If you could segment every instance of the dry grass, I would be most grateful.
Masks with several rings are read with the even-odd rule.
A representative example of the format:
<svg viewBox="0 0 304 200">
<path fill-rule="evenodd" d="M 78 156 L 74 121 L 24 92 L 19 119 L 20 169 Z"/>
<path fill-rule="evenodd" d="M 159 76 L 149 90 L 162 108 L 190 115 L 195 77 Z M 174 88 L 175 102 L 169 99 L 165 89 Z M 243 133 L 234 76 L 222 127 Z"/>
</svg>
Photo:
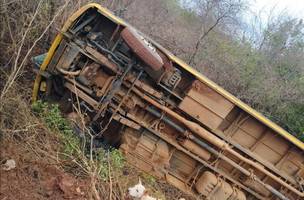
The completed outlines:
<svg viewBox="0 0 304 200">
<path fill-rule="evenodd" d="M 82 190 L 86 191 L 85 196 L 90 199 L 125 199 L 127 188 L 135 183 L 140 173 L 136 171 L 129 166 L 117 167 L 112 158 L 113 154 L 104 153 L 98 155 L 103 157 L 96 158 L 95 154 L 88 156 L 86 151 L 75 145 L 72 153 L 66 150 L 67 142 L 73 142 L 67 140 L 68 138 L 54 128 L 49 127 L 41 116 L 36 116 L 30 108 L 28 102 L 24 101 L 20 95 L 16 94 L 13 87 L 7 94 L 3 103 L 2 111 L 0 112 L 1 148 L 1 154 L 0 159 L 1 163 L 8 159 L 14 159 L 17 163 L 17 167 L 16 172 L 18 176 L 9 180 L 1 178 L 1 185 L 5 185 L 8 187 L 1 187 L 1 197 L 13 197 L 18 199 L 18 194 L 25 194 L 31 198 L 24 198 L 27 199 L 36 198 L 38 193 L 35 188 L 38 184 L 43 186 L 43 182 L 39 182 L 32 180 L 32 176 L 25 174 L 24 169 L 33 168 L 40 174 L 49 177 L 57 175 L 48 170 L 50 166 L 54 167 L 64 173 L 70 174 L 80 183 L 85 182 L 86 186 Z M 12 181 L 21 177 L 24 179 L 29 179 L 28 182 L 17 181 L 16 189 L 21 190 L 14 197 L 13 193 L 8 194 L 5 188 L 14 186 L 8 184 L 12 183 L 16 184 Z M 60 193 L 51 195 L 60 199 L 64 197 Z M 3 175 L 7 173 L 15 173 L 0 171 Z M 29 188 L 24 186 L 33 185 Z M 23 186 L 26 189 L 22 190 Z M 103 158 L 102 162 L 99 160 Z"/>
<path fill-rule="evenodd" d="M 32 28 L 33 23 L 36 19 L 38 14 L 41 10 L 42 0 L 40 0 L 29 22 L 29 23 L 25 29 L 22 34 L 21 40 L 17 43 L 20 43 L 16 49 L 14 53 L 16 56 L 14 57 L 14 61 L 11 68 L 11 71 L 4 85 L 0 95 L 0 102 L 4 98 L 7 93 L 14 83 L 17 77 L 19 76 L 20 72 L 24 66 L 36 45 L 44 36 L 55 21 L 58 16 L 62 13 L 67 6 L 70 0 L 65 1 L 65 3 L 60 7 L 47 25 L 43 30 L 41 34 L 34 40 L 28 49 L 24 56 L 22 56 L 21 51 L 23 49 L 27 39 L 27 37 L 29 33 Z M 10 30 L 11 29 L 10 25 L 8 25 Z M 16 40 L 13 38 L 12 36 L 12 40 Z"/>
</svg>

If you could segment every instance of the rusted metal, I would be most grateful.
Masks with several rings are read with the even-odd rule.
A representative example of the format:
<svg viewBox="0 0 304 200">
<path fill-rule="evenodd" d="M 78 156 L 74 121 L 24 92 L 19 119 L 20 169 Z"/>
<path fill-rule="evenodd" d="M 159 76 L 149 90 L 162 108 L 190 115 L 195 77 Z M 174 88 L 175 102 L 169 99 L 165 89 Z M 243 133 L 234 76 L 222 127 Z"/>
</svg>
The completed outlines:
<svg viewBox="0 0 304 200">
<path fill-rule="evenodd" d="M 74 77 L 64 76 L 66 77 L 64 77 L 66 81 L 67 81 L 73 85 L 74 85 L 78 88 L 79 88 L 83 91 L 90 95 L 94 94 L 93 93 L 93 89 L 92 91 L 91 89 L 87 87 L 82 84 L 78 83 L 79 82 L 75 80 Z"/>
<path fill-rule="evenodd" d="M 98 109 L 98 102 L 96 101 L 88 95 L 84 93 L 84 92 L 80 90 L 76 87 L 70 83 L 68 82 L 66 82 L 65 85 L 65 87 L 69 89 L 72 92 L 78 96 L 82 99 L 84 100 L 91 106 L 95 109 Z"/>
<path fill-rule="evenodd" d="M 133 121 L 126 119 L 128 118 L 123 117 L 120 115 L 115 115 L 114 114 L 113 119 L 127 126 L 136 130 L 139 130 L 141 128 L 139 124 L 138 126 L 138 124 L 133 122 Z"/>
<path fill-rule="evenodd" d="M 211 158 L 211 154 L 207 151 L 201 147 L 190 140 L 188 139 L 183 139 L 185 140 L 181 140 L 180 142 L 182 146 L 192 152 L 205 160 L 209 160 Z"/>
<path fill-rule="evenodd" d="M 53 73 L 56 73 L 56 66 L 59 60 L 59 59 L 62 55 L 67 45 L 67 42 L 64 40 L 62 40 L 62 41 L 58 47 L 57 50 L 53 56 L 53 58 L 50 63 L 48 67 L 48 70 Z"/>
<path fill-rule="evenodd" d="M 58 69 L 68 70 L 69 66 L 70 68 L 72 64 L 79 54 L 80 53 L 78 49 L 74 44 L 70 44 L 69 46 L 68 44 L 65 50 L 61 56 L 56 66 L 57 70 Z"/>
<path fill-rule="evenodd" d="M 213 166 L 197 156 L 191 153 L 186 149 L 181 146 L 177 141 L 165 135 L 161 135 L 161 134 L 148 127 L 144 124 L 138 119 L 134 116 L 130 114 L 127 114 L 127 117 L 133 120 L 149 131 L 161 138 L 169 144 L 173 146 L 178 150 L 183 152 L 193 158 L 197 160 L 205 166 L 206 166 L 225 177 L 225 178 L 238 185 L 244 190 L 252 194 L 260 199 L 265 199 L 264 197 L 259 195 L 259 194 L 247 187 L 242 185 L 241 183 L 235 180 L 226 174 L 226 173 L 219 169 Z M 189 188 L 185 187 L 178 187 L 181 189 L 185 192 L 189 192 Z M 174 185 L 176 184 L 171 182 L 169 182 Z M 218 153 L 215 149 L 214 152 L 216 152 Z M 210 146 L 206 146 L 207 148 Z"/>
<path fill-rule="evenodd" d="M 105 126 L 104 128 L 103 126 L 103 130 L 99 133 L 98 134 L 97 136 L 102 134 L 104 129 L 105 131 L 108 127 L 108 126 L 111 122 L 111 121 L 116 114 L 119 110 L 127 97 L 134 87 L 135 83 L 140 77 L 141 76 L 143 71 L 142 71 L 137 75 L 136 79 L 133 82 L 131 86 L 123 97 L 118 105 L 114 110 L 112 113 L 110 118 Z M 126 74 L 128 69 L 127 69 L 125 74 Z M 125 77 L 121 77 L 122 79 Z M 131 66 L 130 67 L 131 69 Z"/>
<path fill-rule="evenodd" d="M 160 70 L 163 66 L 163 62 L 161 58 L 158 54 L 153 46 L 144 38 L 137 33 L 135 29 L 127 28 L 126 28 L 122 31 L 121 36 L 130 47 L 134 53 L 138 56 L 150 67 L 154 70 L 156 71 Z"/>
<path fill-rule="evenodd" d="M 304 146 L 278 127 L 196 72 L 149 38 L 98 6 L 86 6 L 79 15 L 75 14 L 56 39 L 44 61 L 36 79 L 33 96 L 58 102 L 63 112 L 69 117 L 74 111 L 72 104 L 79 104 L 81 111 L 87 118 L 85 123 L 95 140 L 121 149 L 129 162 L 142 170 L 164 180 L 185 192 L 195 196 L 217 200 L 229 199 L 252 200 L 284 199 L 298 200 L 303 198 L 304 163 L 303 150 Z"/>
<path fill-rule="evenodd" d="M 109 69 L 113 71 L 114 72 L 118 73 L 119 71 L 119 69 L 113 62 L 109 61 L 109 59 L 102 54 L 97 51 L 91 47 L 90 46 L 86 46 L 85 50 L 97 59 L 98 61 Z"/>
<path fill-rule="evenodd" d="M 217 147 L 228 152 L 232 154 L 243 161 L 249 164 L 273 179 L 274 180 L 283 185 L 290 190 L 298 194 L 299 195 L 301 195 L 301 192 L 296 189 L 276 176 L 272 174 L 267 170 L 259 165 L 241 155 L 232 149 L 230 148 L 228 144 L 209 132 L 205 129 L 200 126 L 196 123 L 190 121 L 179 115 L 173 111 L 166 107 L 158 103 L 149 97 L 137 91 L 137 92 L 141 97 L 154 106 L 160 109 L 174 118 L 181 122 L 190 129 L 190 130 L 206 140 Z M 235 166 L 234 167 L 238 168 L 241 172 L 248 176 L 252 175 L 251 174 L 250 172 L 240 167 L 236 164 L 232 164 Z M 275 194 L 277 194 L 277 191 L 270 187 L 266 184 L 264 184 L 266 188 Z M 229 161 L 231 165 L 232 162 Z"/>
<path fill-rule="evenodd" d="M 247 170 L 236 163 L 232 160 L 225 156 L 221 154 L 217 151 L 211 147 L 207 144 L 203 142 L 199 139 L 195 137 L 193 137 L 194 141 L 195 141 L 203 147 L 212 153 L 218 156 L 218 158 L 222 159 L 240 171 L 247 176 L 250 177 L 256 182 L 262 185 L 266 189 L 276 196 L 282 200 L 286 200 L 290 199 L 288 198 L 277 190 L 271 186 L 265 183 L 261 180 L 258 177 L 248 170 Z"/>
<path fill-rule="evenodd" d="M 205 196 L 210 199 L 215 199 L 228 200 L 232 199 L 235 200 L 246 200 L 246 197 L 244 193 L 237 188 L 234 187 L 220 178 L 215 176 L 214 174 L 208 171 L 205 171 L 201 176 L 196 183 L 196 188 L 199 192 Z"/>
<path fill-rule="evenodd" d="M 79 75 L 81 71 L 80 70 L 74 71 L 68 71 L 61 68 L 58 68 L 58 69 L 62 74 L 70 76 L 75 76 Z"/>
</svg>

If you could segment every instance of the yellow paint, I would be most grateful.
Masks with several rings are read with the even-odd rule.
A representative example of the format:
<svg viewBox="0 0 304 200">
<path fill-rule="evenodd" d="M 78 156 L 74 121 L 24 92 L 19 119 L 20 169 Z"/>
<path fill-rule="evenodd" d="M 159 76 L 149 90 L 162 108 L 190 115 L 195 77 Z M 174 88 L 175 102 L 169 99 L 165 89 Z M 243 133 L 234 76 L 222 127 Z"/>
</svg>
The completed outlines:
<svg viewBox="0 0 304 200">
<path fill-rule="evenodd" d="M 285 138 L 294 144 L 302 150 L 304 150 L 304 143 L 299 140 L 276 124 L 271 121 L 261 114 L 228 92 L 206 77 L 180 59 L 175 56 L 170 52 L 157 43 L 151 40 L 151 42 L 169 56 L 170 59 L 178 64 L 186 70 L 192 74 L 197 77 L 197 79 L 201 81 L 219 93 L 233 103 L 264 124 Z M 120 18 L 114 15 L 107 9 L 96 3 L 92 3 L 84 6 L 74 13 L 66 22 L 63 27 L 61 31 L 63 32 L 67 31 L 74 21 L 85 11 L 90 8 L 95 8 L 103 15 L 107 17 L 116 23 L 125 26 L 130 26 Z M 59 33 L 56 38 L 47 54 L 46 58 L 40 68 L 41 71 L 44 71 L 49 63 L 57 47 L 62 39 L 62 35 L 63 34 Z M 37 75 L 34 86 L 33 93 L 33 100 L 34 102 L 37 98 L 38 91 L 41 80 L 41 76 Z"/>
<path fill-rule="evenodd" d="M 40 84 L 40 91 L 45 92 L 47 87 L 46 84 L 45 80 L 44 82 L 43 80 Z"/>
<path fill-rule="evenodd" d="M 50 62 L 53 55 L 57 47 L 61 41 L 63 36 L 60 32 L 56 37 L 51 46 L 41 66 L 40 67 L 40 71 L 45 71 L 46 68 L 49 63 Z M 35 80 L 33 90 L 32 96 L 32 100 L 33 102 L 37 100 L 38 91 L 39 91 L 41 79 L 41 75 L 38 73 Z"/>
</svg>

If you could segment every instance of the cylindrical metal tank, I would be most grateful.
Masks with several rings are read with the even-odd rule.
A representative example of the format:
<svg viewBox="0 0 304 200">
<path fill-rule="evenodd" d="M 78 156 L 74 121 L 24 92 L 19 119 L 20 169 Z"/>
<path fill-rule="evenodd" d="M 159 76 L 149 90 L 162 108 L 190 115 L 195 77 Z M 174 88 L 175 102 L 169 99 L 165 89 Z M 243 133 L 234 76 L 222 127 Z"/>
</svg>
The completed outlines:
<svg viewBox="0 0 304 200">
<path fill-rule="evenodd" d="M 231 185 L 225 181 L 216 176 L 212 173 L 208 171 L 205 171 L 200 177 L 197 182 L 195 186 L 197 191 L 208 199 L 213 200 L 246 200 L 246 197 L 244 193 L 237 188 Z"/>
</svg>

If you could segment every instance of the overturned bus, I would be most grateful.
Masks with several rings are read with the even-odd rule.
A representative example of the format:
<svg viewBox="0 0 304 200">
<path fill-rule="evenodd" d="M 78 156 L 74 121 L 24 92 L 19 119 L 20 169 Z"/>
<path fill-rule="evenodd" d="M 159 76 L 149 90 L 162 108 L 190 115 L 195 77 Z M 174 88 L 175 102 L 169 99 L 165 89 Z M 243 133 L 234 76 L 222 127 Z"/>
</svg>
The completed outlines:
<svg viewBox="0 0 304 200">
<path fill-rule="evenodd" d="M 94 137 L 101 145 L 108 144 L 120 149 L 131 164 L 148 173 L 171 184 L 186 193 L 202 198 L 218 200 L 246 200 L 261 199 L 304 200 L 304 144 L 287 132 L 177 58 L 167 50 L 100 5 L 89 3 L 71 16 L 53 42 L 37 74 L 33 91 L 33 100 L 42 99 L 59 103 L 61 110 L 68 117 L 77 120 L 79 116 L 73 105 L 77 102 L 82 114 L 84 124 Z"/>
</svg>

